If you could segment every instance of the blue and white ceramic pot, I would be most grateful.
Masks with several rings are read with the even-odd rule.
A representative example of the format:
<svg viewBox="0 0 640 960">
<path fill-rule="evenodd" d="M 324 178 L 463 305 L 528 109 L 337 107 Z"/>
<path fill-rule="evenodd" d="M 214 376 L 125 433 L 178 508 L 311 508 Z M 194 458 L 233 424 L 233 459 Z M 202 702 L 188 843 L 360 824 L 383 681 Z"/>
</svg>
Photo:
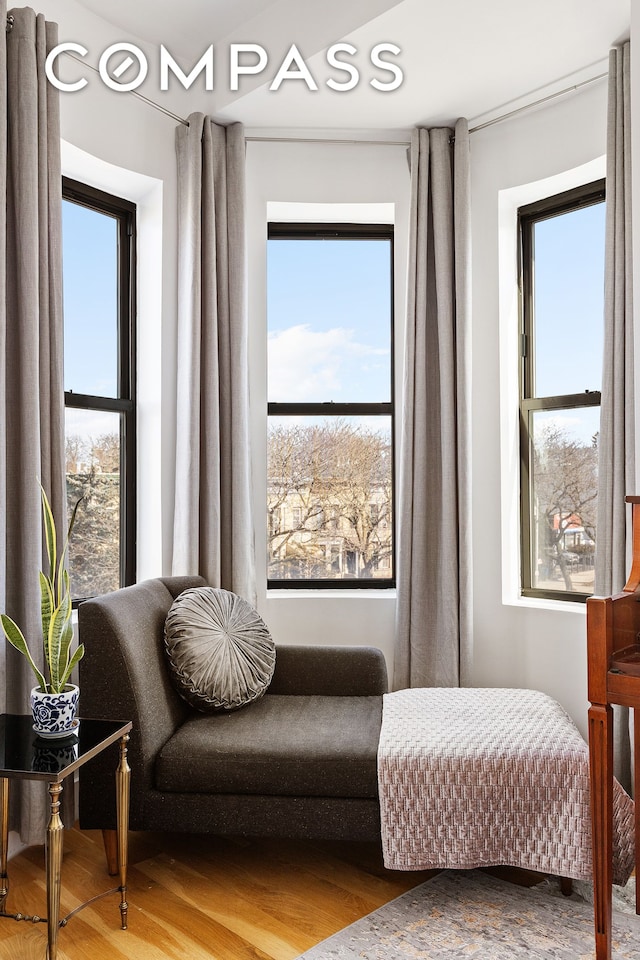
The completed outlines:
<svg viewBox="0 0 640 960">
<path fill-rule="evenodd" d="M 57 739 L 68 736 L 74 733 L 78 725 L 78 721 L 75 716 L 79 697 L 79 687 L 73 684 L 67 684 L 61 693 L 49 693 L 41 691 L 39 687 L 34 687 L 31 691 L 31 705 L 33 717 L 33 728 L 38 735 L 44 738 Z"/>
</svg>

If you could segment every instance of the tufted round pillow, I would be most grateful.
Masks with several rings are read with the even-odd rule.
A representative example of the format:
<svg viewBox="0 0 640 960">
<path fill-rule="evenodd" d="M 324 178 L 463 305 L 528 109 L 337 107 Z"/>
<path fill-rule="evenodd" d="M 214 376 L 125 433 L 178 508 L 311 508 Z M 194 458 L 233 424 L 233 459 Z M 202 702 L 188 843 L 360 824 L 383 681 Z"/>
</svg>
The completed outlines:
<svg viewBox="0 0 640 960">
<path fill-rule="evenodd" d="M 188 588 L 175 599 L 166 618 L 164 636 L 171 674 L 180 695 L 195 708 L 203 712 L 237 709 L 260 698 L 265 692 L 272 678 L 275 666 L 275 644 L 264 622 L 247 601 L 228 591 L 210 587 Z"/>
</svg>

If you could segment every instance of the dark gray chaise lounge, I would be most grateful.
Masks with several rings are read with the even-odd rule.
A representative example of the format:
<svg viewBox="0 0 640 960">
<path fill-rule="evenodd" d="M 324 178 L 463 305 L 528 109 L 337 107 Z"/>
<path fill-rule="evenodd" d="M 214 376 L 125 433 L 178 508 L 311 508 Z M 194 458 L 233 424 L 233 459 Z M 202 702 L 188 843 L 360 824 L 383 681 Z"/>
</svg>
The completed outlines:
<svg viewBox="0 0 640 960">
<path fill-rule="evenodd" d="M 294 838 L 372 840 L 381 838 L 376 759 L 387 674 L 383 652 L 371 647 L 327 646 L 277 646 L 275 674 L 264 697 L 234 712 L 209 714 L 196 712 L 175 692 L 165 660 L 163 633 L 165 619 L 174 598 L 187 588 L 206 584 L 200 577 L 153 579 L 80 604 L 79 633 L 87 651 L 80 665 L 80 715 L 134 721 L 128 753 L 131 771 L 130 829 Z M 118 760 L 115 747 L 86 764 L 80 775 L 80 827 L 113 831 L 115 827 L 114 771 Z M 113 834 L 104 835 L 108 852 Z"/>
</svg>

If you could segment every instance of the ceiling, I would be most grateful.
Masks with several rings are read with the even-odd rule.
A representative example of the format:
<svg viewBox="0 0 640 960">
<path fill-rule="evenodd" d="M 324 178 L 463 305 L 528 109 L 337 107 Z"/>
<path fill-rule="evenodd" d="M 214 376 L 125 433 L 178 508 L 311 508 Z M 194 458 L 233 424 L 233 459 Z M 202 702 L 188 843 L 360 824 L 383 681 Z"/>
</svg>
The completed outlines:
<svg viewBox="0 0 640 960">
<path fill-rule="evenodd" d="M 609 48 L 629 36 L 630 0 L 449 0 L 214 0 L 182 0 L 178 3 L 153 0 L 76 0 L 123 32 L 122 39 L 137 39 L 165 46 L 188 73 L 210 43 L 214 45 L 216 62 L 215 93 L 180 90 L 175 94 L 183 112 L 201 108 L 219 119 L 239 120 L 251 128 L 361 129 L 394 131 L 418 124 L 448 123 L 460 116 L 477 121 L 586 79 L 605 71 Z M 237 91 L 231 91 L 228 76 L 228 52 L 230 43 L 252 43 L 264 46 L 270 62 L 259 77 L 242 76 Z M 359 70 L 359 84 L 349 91 L 335 92 L 325 85 L 328 78 L 343 82 L 349 78 L 328 65 L 325 52 L 333 43 L 350 42 L 359 52 L 349 59 Z M 371 66 L 370 51 L 378 43 L 394 43 L 402 50 L 398 56 L 384 55 L 403 69 L 402 86 L 392 92 L 375 91 L 370 84 L 370 79 L 389 81 L 392 76 Z M 291 44 L 295 42 L 319 89 L 313 93 L 301 79 L 285 80 L 277 91 L 268 90 Z M 140 90 L 153 97 L 151 89 Z"/>
</svg>

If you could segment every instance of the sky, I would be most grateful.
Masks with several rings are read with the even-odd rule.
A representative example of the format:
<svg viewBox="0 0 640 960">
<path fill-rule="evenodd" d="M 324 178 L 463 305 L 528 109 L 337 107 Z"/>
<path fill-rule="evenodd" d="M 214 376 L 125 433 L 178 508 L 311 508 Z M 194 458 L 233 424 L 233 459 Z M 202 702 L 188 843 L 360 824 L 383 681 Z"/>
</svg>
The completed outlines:
<svg viewBox="0 0 640 960">
<path fill-rule="evenodd" d="M 268 244 L 267 314 L 268 334 L 268 401 L 295 402 L 388 402 L 391 398 L 390 359 L 391 355 L 390 240 L 270 239 Z"/>
<path fill-rule="evenodd" d="M 112 217 L 66 200 L 63 203 L 63 241 L 65 340 L 65 389 L 80 393 L 117 397 L 117 221 Z"/>
<path fill-rule="evenodd" d="M 390 356 L 391 346 L 389 240 L 306 240 L 272 239 L 268 241 L 267 323 L 268 327 L 268 397 L 270 401 L 375 402 L 391 400 Z M 536 396 L 600 389 L 601 376 L 605 203 L 543 221 L 536 225 L 535 290 L 536 326 Z M 65 389 L 81 393 L 117 396 L 117 336 L 116 321 L 117 235 L 115 219 L 65 200 L 63 206 L 64 307 L 65 311 Z M 117 416 L 69 411 L 69 425 L 74 431 L 102 433 L 116 429 Z M 586 440 L 597 430 L 597 411 L 545 414 Z"/>
<path fill-rule="evenodd" d="M 600 203 L 537 223 L 535 233 L 536 396 L 544 396 L 600 390 L 603 330 L 605 203 Z"/>
<path fill-rule="evenodd" d="M 535 228 L 535 268 L 534 305 L 536 330 L 535 339 L 535 396 L 542 397 L 601 390 L 603 338 L 605 203 L 601 202 L 572 212 L 540 221 Z M 540 412 L 536 414 L 536 433 L 546 423 L 553 423 L 584 443 L 590 443 L 593 436 L 599 429 L 599 406 L 555 412 Z"/>
<path fill-rule="evenodd" d="M 117 397 L 117 224 L 116 219 L 64 199 L 63 204 L 63 286 L 65 327 L 64 388 L 73 392 L 112 397 Z M 68 409 L 66 415 L 68 433 L 99 435 L 119 431 L 119 414 Z"/>
</svg>

